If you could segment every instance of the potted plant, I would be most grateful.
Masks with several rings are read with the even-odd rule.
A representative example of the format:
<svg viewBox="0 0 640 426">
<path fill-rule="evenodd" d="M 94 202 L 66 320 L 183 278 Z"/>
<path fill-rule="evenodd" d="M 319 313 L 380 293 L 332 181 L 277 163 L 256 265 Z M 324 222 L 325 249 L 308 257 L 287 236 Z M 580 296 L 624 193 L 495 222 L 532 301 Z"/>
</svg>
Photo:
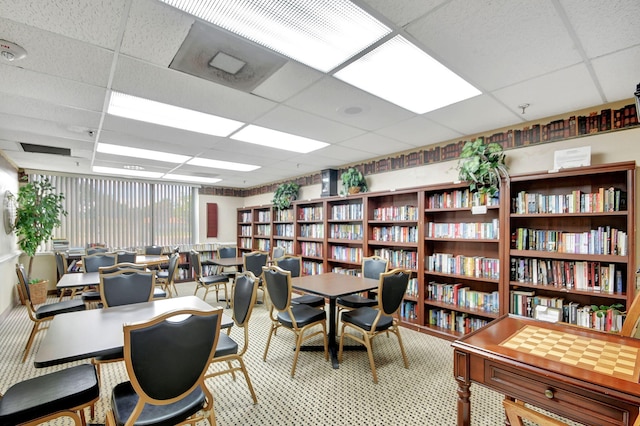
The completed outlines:
<svg viewBox="0 0 640 426">
<path fill-rule="evenodd" d="M 502 178 L 508 179 L 509 175 L 505 161 L 505 156 L 502 146 L 496 143 L 485 144 L 483 138 L 479 138 L 475 140 L 466 142 L 462 150 L 458 164 L 459 175 L 459 179 L 468 182 L 470 190 L 493 197 L 499 192 Z"/>
<path fill-rule="evenodd" d="M 30 258 L 27 270 L 27 277 L 30 282 L 34 257 L 38 246 L 47 241 L 51 238 L 53 230 L 61 224 L 61 215 L 67 214 L 63 207 L 64 195 L 57 193 L 48 178 L 42 177 L 26 184 L 19 188 L 17 196 L 16 219 L 14 230 L 18 238 L 18 246 Z"/>
<path fill-rule="evenodd" d="M 366 192 L 368 189 L 366 181 L 361 171 L 353 167 L 351 167 L 341 174 L 341 179 L 344 191 L 343 193 L 353 194 L 361 192 Z"/>
<path fill-rule="evenodd" d="M 288 209 L 293 201 L 297 199 L 298 193 L 300 186 L 292 181 L 288 183 L 284 183 L 279 185 L 274 194 L 272 202 L 277 209 L 280 210 Z"/>
</svg>

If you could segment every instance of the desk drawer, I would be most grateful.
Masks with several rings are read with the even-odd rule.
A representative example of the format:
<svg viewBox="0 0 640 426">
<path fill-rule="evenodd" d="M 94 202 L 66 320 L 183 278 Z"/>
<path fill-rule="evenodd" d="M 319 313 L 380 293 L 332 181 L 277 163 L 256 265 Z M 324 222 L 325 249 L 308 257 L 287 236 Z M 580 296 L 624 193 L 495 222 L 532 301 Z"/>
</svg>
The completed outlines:
<svg viewBox="0 0 640 426">
<path fill-rule="evenodd" d="M 638 407 L 601 393 L 587 390 L 543 376 L 538 376 L 519 369 L 502 365 L 486 359 L 484 383 L 488 386 L 506 395 L 523 401 L 570 419 L 589 425 L 629 425 L 638 412 Z"/>
</svg>

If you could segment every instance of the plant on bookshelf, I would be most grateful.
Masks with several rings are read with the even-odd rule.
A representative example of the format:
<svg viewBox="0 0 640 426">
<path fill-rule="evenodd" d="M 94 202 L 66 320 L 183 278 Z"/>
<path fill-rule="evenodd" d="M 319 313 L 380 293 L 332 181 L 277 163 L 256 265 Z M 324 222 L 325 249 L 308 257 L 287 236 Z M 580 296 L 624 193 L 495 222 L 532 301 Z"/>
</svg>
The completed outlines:
<svg viewBox="0 0 640 426">
<path fill-rule="evenodd" d="M 343 186 L 344 192 L 343 190 L 342 194 L 347 193 L 352 194 L 362 192 L 366 192 L 368 189 L 366 181 L 361 171 L 351 166 L 349 169 L 341 174 L 341 179 Z"/>
<path fill-rule="evenodd" d="M 464 181 L 467 181 L 471 190 L 491 196 L 496 195 L 500 188 L 502 178 L 508 179 L 509 175 L 502 146 L 497 143 L 485 143 L 482 137 L 475 140 L 466 142 L 462 150 L 458 164 L 459 178 Z"/>
<path fill-rule="evenodd" d="M 298 193 L 300 186 L 296 183 L 291 182 L 280 184 L 274 193 L 274 195 L 272 202 L 277 209 L 280 210 L 288 209 L 291 205 L 291 203 L 297 199 Z"/>
</svg>

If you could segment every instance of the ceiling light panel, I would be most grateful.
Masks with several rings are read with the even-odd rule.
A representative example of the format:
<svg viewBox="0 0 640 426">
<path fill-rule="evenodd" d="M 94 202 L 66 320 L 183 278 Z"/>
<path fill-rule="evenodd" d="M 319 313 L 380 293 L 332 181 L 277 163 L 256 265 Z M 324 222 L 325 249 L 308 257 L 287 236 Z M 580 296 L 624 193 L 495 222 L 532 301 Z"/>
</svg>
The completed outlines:
<svg viewBox="0 0 640 426">
<path fill-rule="evenodd" d="M 335 77 L 372 94 L 413 112 L 421 114 L 479 95 L 480 91 L 427 54 L 402 36 L 396 36 L 334 74 Z"/>
<path fill-rule="evenodd" d="M 98 143 L 96 150 L 101 153 L 108 154 L 131 157 L 142 159 L 173 163 L 176 164 L 181 164 L 192 157 L 182 155 L 156 151 L 111 144 L 102 143 Z"/>
<path fill-rule="evenodd" d="M 132 170 L 115 168 L 99 166 L 93 166 L 91 170 L 95 173 L 99 173 L 113 175 L 120 175 L 130 177 L 153 178 L 159 178 L 164 174 L 159 172 L 153 172 L 137 170 Z"/>
<path fill-rule="evenodd" d="M 257 170 L 261 166 L 217 160 L 196 157 L 188 161 L 187 164 L 196 166 L 221 169 L 239 171 L 250 171 Z"/>
<path fill-rule="evenodd" d="M 163 176 L 163 179 L 179 181 L 190 182 L 205 183 L 212 184 L 220 182 L 223 179 L 215 178 L 209 178 L 205 177 L 193 176 L 174 174 L 167 174 Z"/>
<path fill-rule="evenodd" d="M 113 115 L 140 121 L 216 136 L 225 137 L 241 127 L 245 123 L 192 110 L 145 99 L 122 93 L 113 91 L 111 95 L 107 113 Z"/>
<path fill-rule="evenodd" d="M 390 33 L 392 30 L 348 0 L 298 0 L 294 2 L 278 0 L 160 0 L 174 7 L 225 29 L 323 72 L 329 71 Z"/>
<path fill-rule="evenodd" d="M 244 142 L 256 144 L 273 148 L 302 153 L 308 153 L 328 146 L 330 144 L 323 142 L 262 127 L 253 125 L 248 125 L 230 137 Z"/>
</svg>

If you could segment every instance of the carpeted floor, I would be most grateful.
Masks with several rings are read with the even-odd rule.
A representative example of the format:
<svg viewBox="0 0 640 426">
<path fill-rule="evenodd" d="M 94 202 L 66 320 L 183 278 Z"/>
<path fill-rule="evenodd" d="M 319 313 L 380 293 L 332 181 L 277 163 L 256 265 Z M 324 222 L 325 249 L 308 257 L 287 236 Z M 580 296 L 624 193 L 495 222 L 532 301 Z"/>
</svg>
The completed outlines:
<svg viewBox="0 0 640 426">
<path fill-rule="evenodd" d="M 242 375 L 234 382 L 229 374 L 209 379 L 207 383 L 214 395 L 217 424 L 222 426 L 271 425 L 456 425 L 456 383 L 453 378 L 452 350 L 448 341 L 403 328 L 402 337 L 409 360 L 409 369 L 404 369 L 396 338 L 380 336 L 374 342 L 374 355 L 380 383 L 374 385 L 365 351 L 346 351 L 339 369 L 334 370 L 320 352 L 301 352 L 295 378 L 290 377 L 294 343 L 293 333 L 283 329 L 272 339 L 267 362 L 262 361 L 269 325 L 268 313 L 264 305 L 256 305 L 250 323 L 250 341 L 245 360 L 259 403 L 254 405 Z M 0 393 L 15 382 L 63 368 L 69 364 L 40 370 L 33 367 L 33 356 L 45 331 L 37 336 L 31 353 L 23 365 L 21 360 L 26 339 L 32 325 L 23 306 L 18 306 L 11 310 L 0 326 L 0 344 L 2 348 L 0 363 Z M 488 426 L 505 424 L 501 403 L 502 395 L 479 386 L 472 386 L 472 424 Z M 113 385 L 128 379 L 123 363 L 112 363 L 102 366 L 101 398 L 98 404 L 96 417 L 90 423 L 103 423 Z M 178 288 L 181 295 L 193 294 L 193 283 L 179 283 Z M 232 330 L 232 338 L 242 342 L 242 334 L 240 330 Z M 216 306 L 215 295 L 209 294 L 207 301 Z M 62 425 L 70 424 L 59 420 L 49 424 Z M 57 299 L 50 298 L 49 304 Z"/>
</svg>

